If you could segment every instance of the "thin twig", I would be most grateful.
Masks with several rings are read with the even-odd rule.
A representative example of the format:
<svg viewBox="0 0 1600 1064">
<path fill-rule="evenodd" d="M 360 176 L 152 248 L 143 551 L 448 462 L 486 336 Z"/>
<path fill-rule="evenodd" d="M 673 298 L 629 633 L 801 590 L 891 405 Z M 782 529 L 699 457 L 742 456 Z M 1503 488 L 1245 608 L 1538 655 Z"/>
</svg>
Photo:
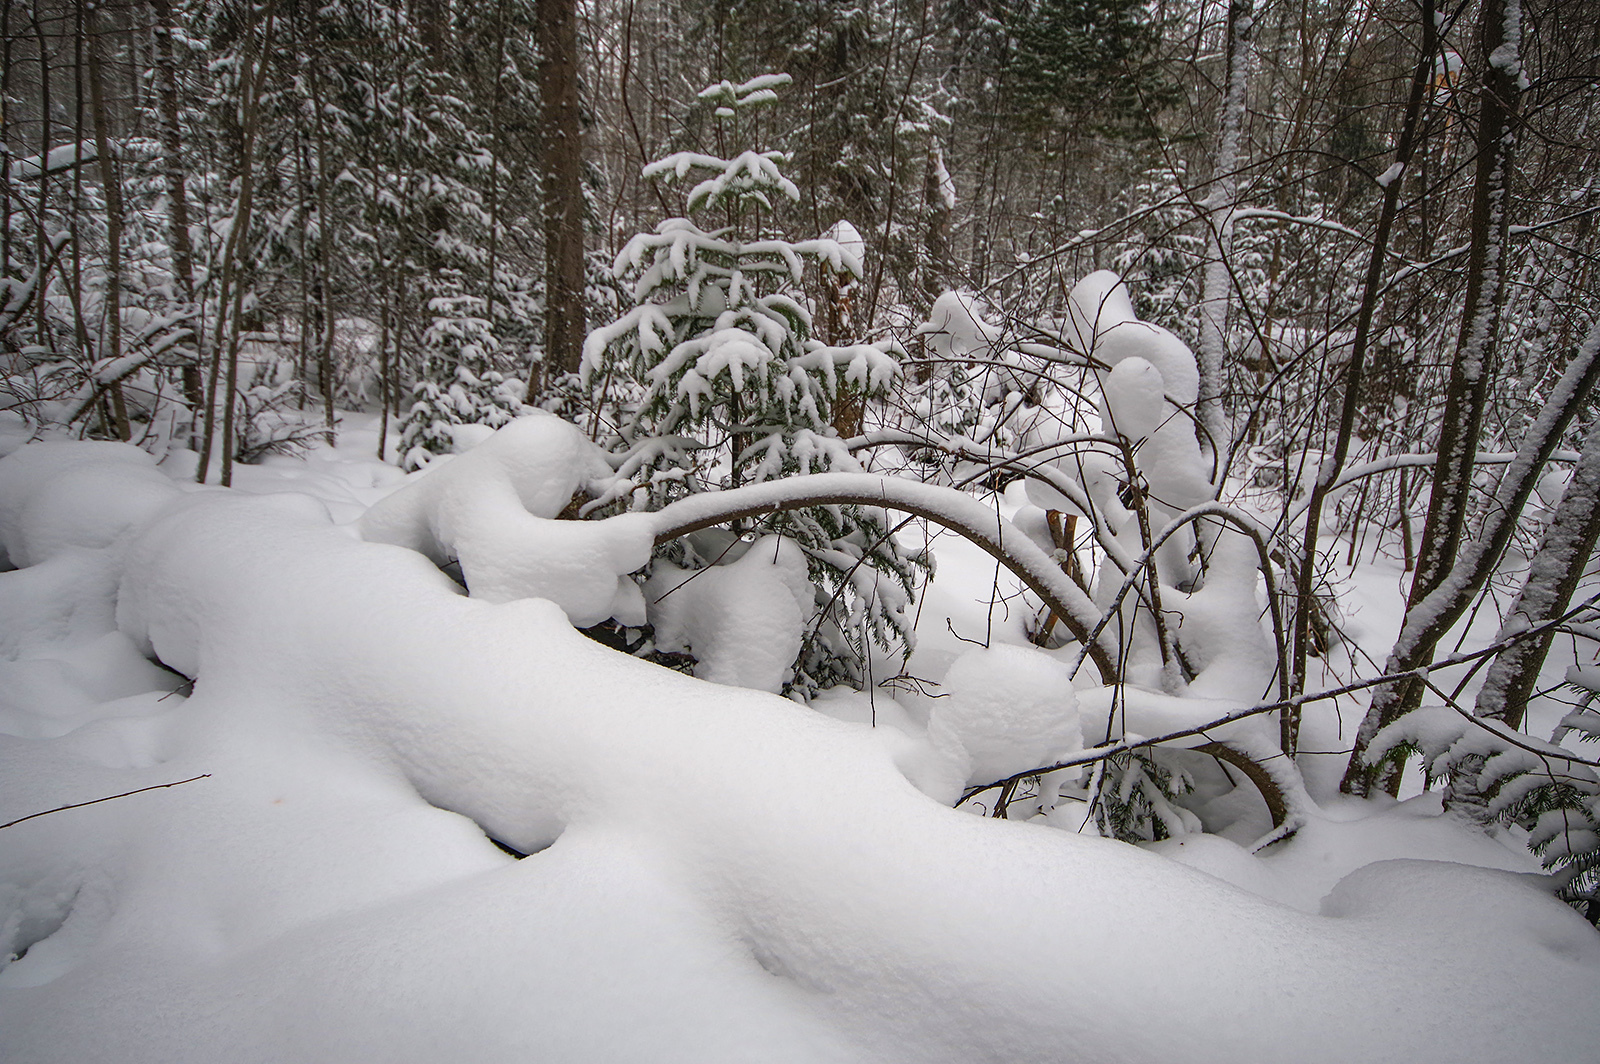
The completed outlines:
<svg viewBox="0 0 1600 1064">
<path fill-rule="evenodd" d="M 68 804 L 52 809 L 34 813 L 0 825 L 1 830 L 36 818 L 67 810 L 84 807 L 153 790 L 169 788 L 211 777 L 208 772 L 191 778 L 158 785 L 154 785 L 103 797 L 84 802 Z"/>
</svg>

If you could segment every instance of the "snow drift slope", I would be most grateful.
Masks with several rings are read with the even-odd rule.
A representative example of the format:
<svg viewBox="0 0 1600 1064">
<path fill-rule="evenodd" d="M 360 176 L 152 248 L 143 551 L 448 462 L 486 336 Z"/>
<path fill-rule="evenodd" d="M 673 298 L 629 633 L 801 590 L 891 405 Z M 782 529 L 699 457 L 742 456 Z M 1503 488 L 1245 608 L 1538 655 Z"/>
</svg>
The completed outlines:
<svg viewBox="0 0 1600 1064">
<path fill-rule="evenodd" d="M 0 746 L 1 820 L 91 794 L 210 773 L 193 784 L 33 820 L 0 833 L 0 921 L 56 906 L 33 923 L 34 946 L 0 975 L 0 1058 L 19 1061 L 638 1060 L 1162 1061 L 1580 1059 L 1594 1049 L 1600 943 L 1573 913 L 1513 876 L 1451 865 L 1391 861 L 1346 879 L 1321 917 L 1289 910 L 1135 847 L 953 812 L 916 791 L 897 767 L 892 741 L 773 696 L 708 684 L 625 657 L 584 639 L 548 601 L 472 601 L 413 550 L 360 542 L 305 498 L 208 494 L 177 499 L 127 546 L 117 613 L 123 632 L 199 679 L 188 702 L 155 715 L 165 739 L 149 767 L 113 771 L 60 741 L 10 739 Z M 516 863 L 496 851 L 473 824 L 533 857 Z"/>
</svg>

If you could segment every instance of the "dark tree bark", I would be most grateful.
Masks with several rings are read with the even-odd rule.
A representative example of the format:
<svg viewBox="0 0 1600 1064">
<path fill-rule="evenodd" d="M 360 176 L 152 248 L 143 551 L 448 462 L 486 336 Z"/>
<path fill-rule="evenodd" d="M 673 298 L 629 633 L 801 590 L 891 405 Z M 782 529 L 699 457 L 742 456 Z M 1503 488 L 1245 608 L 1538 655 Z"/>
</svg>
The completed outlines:
<svg viewBox="0 0 1600 1064">
<path fill-rule="evenodd" d="M 243 286 L 238 279 L 240 256 L 247 253 L 247 236 L 253 213 L 255 185 L 254 160 L 260 108 L 259 103 L 274 34 L 274 4 L 269 3 L 264 15 L 265 25 L 259 50 L 250 47 L 255 28 L 247 29 L 243 50 L 247 59 L 241 79 L 240 121 L 241 125 L 239 192 L 223 255 L 218 318 L 207 386 L 205 431 L 196 479 L 205 482 L 214 439 L 215 401 L 221 375 L 223 395 L 222 456 L 221 484 L 231 487 L 235 394 Z M 227 352 L 225 365 L 221 357 L 225 337 Z"/>
<path fill-rule="evenodd" d="M 333 295 L 333 223 L 330 204 L 332 180 L 329 164 L 330 148 L 322 100 L 320 76 L 314 56 L 310 61 L 309 83 L 315 118 L 313 126 L 317 154 L 316 195 L 318 223 L 318 249 L 321 329 L 319 334 L 318 373 L 319 387 L 322 392 L 327 444 L 331 447 L 336 441 L 335 393 L 336 383 L 334 356 L 336 329 Z"/>
<path fill-rule="evenodd" d="M 1420 121 L 1433 68 L 1436 40 L 1433 0 L 1422 0 L 1419 54 L 1410 84 L 1408 97 L 1389 181 L 1385 184 L 1344 381 L 1340 416 L 1332 455 L 1324 460 L 1312 488 L 1306 514 L 1306 525 L 1296 584 L 1296 608 L 1293 629 L 1291 690 L 1297 694 L 1303 692 L 1312 636 L 1316 552 L 1322 508 L 1348 458 L 1377 304 L 1382 292 L 1385 261 L 1398 212 L 1403 173 L 1414 158 L 1420 138 Z M 1298 745 L 1299 709 L 1286 709 L 1281 720 L 1281 739 L 1284 751 L 1292 757 Z"/>
<path fill-rule="evenodd" d="M 538 76 L 541 99 L 543 134 L 541 157 L 545 251 L 545 352 L 542 367 L 549 376 L 578 370 L 586 330 L 584 308 L 584 204 L 582 190 L 582 153 L 578 79 L 578 54 L 575 0 L 536 0 L 536 22 L 539 50 Z M 530 395 L 539 389 L 541 365 L 535 365 L 530 380 Z"/>
<path fill-rule="evenodd" d="M 0 277 L 9 277 L 11 268 L 12 250 L 11 220 L 12 216 L 10 129 L 11 123 L 11 111 L 9 103 L 11 92 L 12 52 L 11 19 L 12 5 L 0 5 L 0 166 L 5 167 L 0 172 Z"/>
<path fill-rule="evenodd" d="M 85 6 L 85 29 L 88 36 L 87 64 L 94 134 L 106 204 L 107 244 L 107 283 L 101 355 L 114 361 L 121 357 L 121 249 L 123 206 L 120 182 L 111 150 L 109 133 L 110 119 L 105 103 L 99 44 L 96 35 L 94 7 Z M 113 407 L 114 432 L 120 439 L 129 440 L 131 433 L 120 381 L 113 381 L 108 388 Z"/>
<path fill-rule="evenodd" d="M 42 223 L 48 211 L 50 185 L 48 179 L 48 158 L 52 131 L 51 116 L 52 107 L 49 51 L 39 3 L 34 1 L 32 19 L 37 42 L 39 69 L 39 96 L 40 118 L 39 143 L 40 161 L 38 207 L 39 224 L 35 226 L 35 263 L 44 263 L 46 252 L 45 228 Z M 45 299 L 39 298 L 36 304 L 36 321 L 37 343 L 48 344 L 48 324 Z M 102 173 L 105 167 L 104 152 L 102 147 Z"/>
<path fill-rule="evenodd" d="M 156 19 L 152 30 L 160 116 L 160 135 L 164 159 L 164 172 L 169 208 L 169 223 L 173 268 L 185 301 L 194 303 L 196 299 L 193 265 L 193 250 L 190 238 L 186 180 L 182 157 L 178 69 L 172 45 L 172 13 L 170 0 L 150 0 Z M 183 394 L 198 420 L 204 398 L 200 365 L 196 362 L 182 366 Z M 197 351 L 204 351 L 203 314 L 196 318 Z M 190 442 L 198 441 L 198 421 Z"/>
</svg>

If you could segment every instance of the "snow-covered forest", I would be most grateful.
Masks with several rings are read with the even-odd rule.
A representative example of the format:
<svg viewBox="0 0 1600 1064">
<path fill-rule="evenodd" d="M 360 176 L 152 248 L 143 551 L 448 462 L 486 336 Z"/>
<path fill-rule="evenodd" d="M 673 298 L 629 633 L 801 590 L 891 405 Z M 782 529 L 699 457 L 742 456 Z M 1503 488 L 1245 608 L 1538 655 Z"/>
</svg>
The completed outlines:
<svg viewBox="0 0 1600 1064">
<path fill-rule="evenodd" d="M 0 1058 L 8 1062 L 659 1061 L 1574 1061 L 1600 1059 L 1600 233 L 1600 5 L 1561 0 L 1192 3 L 1188 0 L 4 0 L 0 22 Z"/>
</svg>

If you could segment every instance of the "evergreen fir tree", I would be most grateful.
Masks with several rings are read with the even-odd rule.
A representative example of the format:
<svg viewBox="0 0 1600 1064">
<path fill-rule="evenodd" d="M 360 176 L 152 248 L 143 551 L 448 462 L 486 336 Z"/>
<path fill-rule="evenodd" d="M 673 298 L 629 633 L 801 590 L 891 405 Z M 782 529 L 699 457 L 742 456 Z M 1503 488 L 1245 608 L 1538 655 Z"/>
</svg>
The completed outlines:
<svg viewBox="0 0 1600 1064">
<path fill-rule="evenodd" d="M 1156 61 L 1161 35 L 1144 0 L 1039 0 L 1011 8 L 1009 28 L 1015 42 L 1011 89 L 1015 122 L 1031 130 L 1075 137 L 1088 135 L 1131 140 L 1147 139 L 1155 133 L 1154 116 L 1177 97 L 1174 86 Z"/>
<path fill-rule="evenodd" d="M 797 474 L 860 470 L 831 423 L 837 402 L 851 392 L 863 397 L 882 397 L 898 373 L 894 341 L 832 347 L 812 338 L 812 317 L 797 291 L 807 263 L 859 278 L 862 264 L 834 240 L 793 241 L 761 236 L 761 224 L 779 200 L 797 201 L 799 190 L 781 172 L 783 153 L 744 151 L 730 160 L 682 151 L 646 167 L 646 177 L 684 178 L 694 170 L 710 174 L 687 193 L 688 211 L 730 223 L 712 231 L 683 216 L 630 239 L 615 263 L 616 276 L 631 282 L 634 306 L 616 321 L 591 333 L 585 349 L 584 378 L 595 388 L 624 382 L 636 390 L 618 442 L 628 450 L 620 472 L 633 481 L 636 504 L 653 508 L 722 480 L 734 486 Z M 885 514 L 855 505 L 789 511 L 766 519 L 768 528 L 793 538 L 807 553 L 820 613 L 795 674 L 793 689 L 803 695 L 840 682 L 861 683 L 868 639 L 886 648 L 907 646 L 914 563 L 893 541 Z M 770 74 L 735 85 L 725 81 L 699 94 L 722 121 L 772 99 L 788 77 Z M 675 562 L 701 562 L 674 546 Z"/>
<path fill-rule="evenodd" d="M 413 390 L 413 404 L 403 430 L 400 448 L 402 467 L 409 471 L 423 467 L 436 455 L 449 453 L 455 448 L 454 426 L 471 424 L 496 429 L 511 421 L 521 410 L 520 398 L 501 373 L 491 367 L 499 346 L 490 322 L 482 316 L 486 306 L 480 296 L 437 297 L 429 304 L 434 317 L 422 340 L 428 357 Z"/>
<path fill-rule="evenodd" d="M 1112 264 L 1128 285 L 1134 297 L 1134 309 L 1139 318 L 1166 327 L 1192 346 L 1196 341 L 1200 283 L 1207 243 L 1198 228 L 1196 211 L 1185 190 L 1186 174 L 1181 168 L 1163 165 L 1147 169 L 1124 195 L 1119 204 L 1124 213 L 1138 215 L 1130 232 L 1113 247 Z"/>
</svg>

